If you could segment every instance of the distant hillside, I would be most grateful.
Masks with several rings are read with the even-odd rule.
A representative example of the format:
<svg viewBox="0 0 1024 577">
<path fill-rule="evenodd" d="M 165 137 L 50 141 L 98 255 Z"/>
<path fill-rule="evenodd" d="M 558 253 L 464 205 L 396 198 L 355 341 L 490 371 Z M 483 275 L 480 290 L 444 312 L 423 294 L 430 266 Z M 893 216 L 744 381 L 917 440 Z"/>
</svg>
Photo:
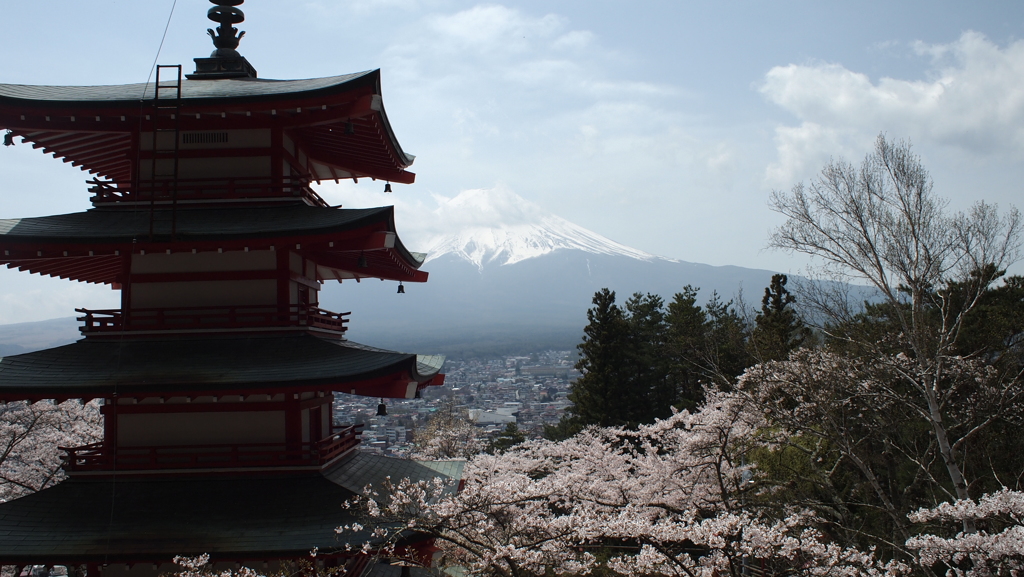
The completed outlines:
<svg viewBox="0 0 1024 577">
<path fill-rule="evenodd" d="M 9 356 L 59 346 L 73 342 L 81 338 L 78 328 L 79 324 L 73 316 L 42 321 L 0 325 L 0 356 Z"/>
</svg>

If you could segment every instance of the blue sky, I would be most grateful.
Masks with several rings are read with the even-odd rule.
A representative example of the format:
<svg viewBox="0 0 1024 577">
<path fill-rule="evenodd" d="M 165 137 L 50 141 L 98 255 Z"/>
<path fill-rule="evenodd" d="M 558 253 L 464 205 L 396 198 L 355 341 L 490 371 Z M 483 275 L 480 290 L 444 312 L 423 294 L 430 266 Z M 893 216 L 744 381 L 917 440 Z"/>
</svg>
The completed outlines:
<svg viewBox="0 0 1024 577">
<path fill-rule="evenodd" d="M 616 241 L 653 253 L 689 261 L 797 272 L 807 263 L 793 256 L 763 250 L 768 231 L 781 220 L 766 207 L 769 193 L 812 177 L 831 156 L 860 160 L 878 133 L 912 140 L 953 209 L 965 209 L 978 200 L 1021 206 L 1024 139 L 1024 2 L 624 2 L 611 0 L 485 3 L 439 0 L 251 0 L 242 6 L 247 18 L 240 50 L 265 78 L 303 78 L 382 68 L 385 106 L 401 143 L 416 156 L 417 183 L 384 197 L 377 182 L 324 187 L 324 196 L 348 206 L 395 203 L 399 226 L 410 245 L 436 232 L 438 204 L 468 189 L 501 188 Z M 0 82 L 36 84 L 114 84 L 146 81 L 173 1 L 56 0 L 4 4 L 5 37 L 0 46 Z M 24 145 L 0 150 L 0 217 L 21 217 L 86 209 L 85 174 Z M 68 316 L 74 306 L 116 306 L 112 290 L 6 272 L 0 275 L 0 323 Z M 178 0 L 158 62 L 186 64 L 210 51 L 205 0 Z"/>
</svg>

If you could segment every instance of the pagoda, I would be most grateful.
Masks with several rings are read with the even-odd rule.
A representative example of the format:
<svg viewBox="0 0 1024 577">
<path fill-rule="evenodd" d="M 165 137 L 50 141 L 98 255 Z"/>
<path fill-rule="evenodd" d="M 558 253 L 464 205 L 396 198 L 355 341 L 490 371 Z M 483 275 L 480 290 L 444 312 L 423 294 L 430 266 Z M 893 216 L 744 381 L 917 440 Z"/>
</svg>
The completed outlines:
<svg viewBox="0 0 1024 577">
<path fill-rule="evenodd" d="M 0 505 L 0 565 L 64 565 L 74 574 L 141 577 L 171 570 L 173 556 L 209 554 L 218 568 L 245 566 L 269 572 L 302 558 L 315 567 L 360 575 L 368 557 L 348 553 L 333 528 L 352 522 L 339 505 L 369 484 L 392 478 L 458 477 L 459 464 L 404 461 L 357 452 L 359 427 L 334 425 L 332 402 L 336 392 L 382 398 L 415 398 L 427 386 L 441 384 L 443 357 L 392 352 L 347 341 L 348 314 L 320 309 L 318 295 L 324 282 L 374 278 L 405 283 L 426 282 L 422 255 L 408 250 L 396 234 L 393 207 L 350 209 L 329 206 L 312 188 L 324 179 L 373 179 L 387 183 L 413 183 L 412 157 L 400 147 L 383 108 L 379 70 L 306 80 L 263 80 L 238 50 L 242 0 L 212 0 L 214 53 L 196 60 L 194 73 L 183 75 L 181 66 L 157 66 L 155 83 L 114 86 L 0 86 L 0 123 L 7 144 L 30 145 L 89 172 L 92 208 L 86 212 L 0 221 L 0 262 L 22 271 L 110 286 L 121 293 L 121 308 L 114 310 L 79 309 L 83 339 L 69 345 L 0 359 L 0 401 L 101 400 L 104 419 L 103 442 L 62 449 L 67 479 L 53 487 Z M 408 546 L 428 559 L 431 544 L 411 540 Z"/>
</svg>

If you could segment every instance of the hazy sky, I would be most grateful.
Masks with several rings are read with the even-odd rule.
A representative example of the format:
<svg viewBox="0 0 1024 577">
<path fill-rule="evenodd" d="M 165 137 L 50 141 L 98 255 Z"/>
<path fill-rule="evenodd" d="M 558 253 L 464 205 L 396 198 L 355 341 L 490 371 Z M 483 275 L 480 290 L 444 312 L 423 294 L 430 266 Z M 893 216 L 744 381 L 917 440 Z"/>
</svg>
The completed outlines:
<svg viewBox="0 0 1024 577">
<path fill-rule="evenodd" d="M 763 249 L 768 230 L 781 220 L 767 208 L 767 194 L 813 176 L 831 156 L 860 161 L 879 132 L 911 140 L 935 178 L 936 190 L 960 210 L 978 200 L 1023 206 L 1024 125 L 1024 2 L 846 2 L 522 1 L 484 4 L 441 0 L 251 0 L 242 6 L 247 18 L 240 50 L 265 78 L 306 78 L 381 68 L 387 112 L 402 146 L 416 157 L 417 182 L 385 197 L 380 183 L 325 187 L 323 195 L 346 206 L 391 202 L 399 207 L 399 230 L 411 246 L 432 228 L 437 205 L 467 189 L 500 187 L 584 227 L 647 252 L 695 262 L 797 271 L 803 260 Z M 57 0 L 30 2 L 3 1 L 4 40 L 0 45 L 0 82 L 35 84 L 115 84 L 146 81 L 174 1 Z M 87 209 L 86 174 L 21 144 L 0 150 L 0 216 L 10 218 Z M 68 316 L 74 306 L 116 306 L 111 290 L 5 272 L 0 275 L 0 323 Z M 185 65 L 211 51 L 205 0 L 178 0 L 158 62 Z"/>
</svg>

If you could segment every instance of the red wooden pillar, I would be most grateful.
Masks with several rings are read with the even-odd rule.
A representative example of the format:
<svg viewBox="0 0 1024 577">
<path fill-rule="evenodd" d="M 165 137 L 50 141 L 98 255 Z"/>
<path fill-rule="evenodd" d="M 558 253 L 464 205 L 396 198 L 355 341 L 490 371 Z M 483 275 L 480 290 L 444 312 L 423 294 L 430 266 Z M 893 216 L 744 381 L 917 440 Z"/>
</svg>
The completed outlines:
<svg viewBox="0 0 1024 577">
<path fill-rule="evenodd" d="M 279 316 L 284 319 L 288 319 L 290 314 L 290 250 L 283 247 L 275 247 L 276 251 L 277 267 L 277 303 Z"/>
<path fill-rule="evenodd" d="M 297 451 L 301 450 L 302 440 L 302 433 L 301 404 L 298 393 L 286 393 L 285 406 L 285 428 L 286 450 L 291 451 Z"/>
<path fill-rule="evenodd" d="M 104 452 L 114 461 L 117 449 L 118 418 L 117 409 L 117 399 L 115 395 L 114 397 L 104 398 L 101 413 L 104 417 Z"/>
<path fill-rule="evenodd" d="M 128 330 L 130 324 L 131 312 L 131 255 L 136 251 L 134 246 L 124 252 L 129 254 L 121 254 L 121 277 L 117 280 L 121 287 L 121 330 Z"/>
</svg>

